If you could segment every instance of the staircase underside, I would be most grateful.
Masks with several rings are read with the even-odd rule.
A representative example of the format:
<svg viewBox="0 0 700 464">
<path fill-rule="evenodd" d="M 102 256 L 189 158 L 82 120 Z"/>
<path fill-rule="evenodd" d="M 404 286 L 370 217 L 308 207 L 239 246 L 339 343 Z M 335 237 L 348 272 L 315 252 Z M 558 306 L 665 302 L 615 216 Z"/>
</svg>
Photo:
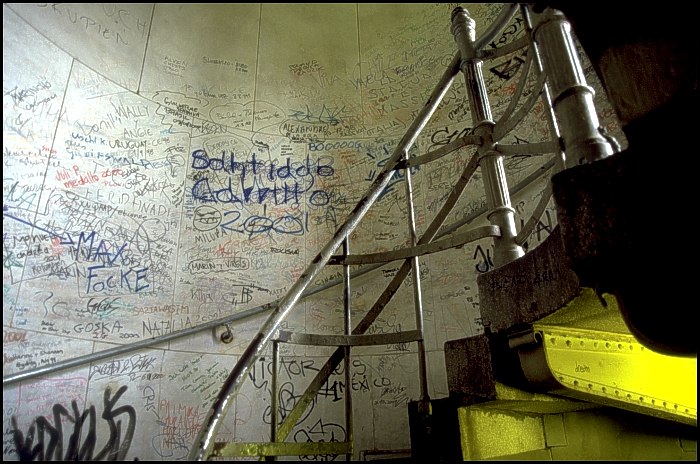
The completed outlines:
<svg viewBox="0 0 700 464">
<path fill-rule="evenodd" d="M 570 266 L 559 226 L 543 243 L 522 258 L 480 276 L 478 280 L 485 331 L 483 335 L 445 342 L 445 355 L 450 397 L 433 402 L 431 414 L 420 414 L 415 407 L 410 409 L 414 457 L 427 457 L 435 453 L 435 442 L 442 450 L 438 460 L 470 459 L 696 459 L 697 395 L 697 358 L 659 353 L 640 343 L 630 331 L 614 296 L 596 292 L 582 285 Z"/>
</svg>

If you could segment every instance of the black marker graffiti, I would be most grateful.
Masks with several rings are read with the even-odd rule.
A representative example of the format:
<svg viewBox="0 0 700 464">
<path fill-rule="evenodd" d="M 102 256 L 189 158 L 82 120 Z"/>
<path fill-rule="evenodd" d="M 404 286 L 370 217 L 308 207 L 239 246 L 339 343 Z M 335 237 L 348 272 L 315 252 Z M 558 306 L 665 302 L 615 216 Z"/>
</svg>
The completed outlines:
<svg viewBox="0 0 700 464">
<path fill-rule="evenodd" d="M 111 388 L 106 389 L 104 395 L 104 410 L 101 417 L 106 421 L 109 427 L 109 436 L 104 447 L 95 455 L 96 435 L 96 411 L 93 405 L 81 413 L 75 400 L 71 401 L 72 415 L 62 404 L 54 404 L 53 409 L 54 425 L 46 417 L 40 416 L 34 419 L 25 436 L 18 428 L 16 417 L 12 416 L 13 437 L 19 458 L 23 461 L 68 460 L 125 460 L 135 432 L 136 418 L 135 409 L 131 406 L 124 406 L 114 409 L 115 405 L 128 387 L 123 385 L 111 398 Z M 73 423 L 73 432 L 68 438 L 67 447 L 64 454 L 64 434 L 62 417 Z M 115 418 L 121 415 L 126 415 L 128 419 L 123 430 L 121 419 L 115 422 Z M 87 431 L 82 429 L 87 423 Z"/>
<path fill-rule="evenodd" d="M 475 265 L 475 269 L 480 273 L 486 273 L 491 269 L 495 267 L 492 259 L 491 252 L 491 248 L 487 248 L 485 252 L 482 248 L 481 245 L 477 245 L 474 254 L 473 259 L 475 260 L 479 258 L 482 259 Z"/>
<path fill-rule="evenodd" d="M 313 426 L 298 430 L 295 434 L 293 438 L 295 442 L 303 443 L 326 442 L 344 442 L 346 439 L 346 432 L 343 426 L 335 423 L 324 422 L 323 419 L 319 419 Z M 300 460 L 305 461 L 334 461 L 338 455 L 334 454 L 328 454 L 324 455 L 310 455 L 300 456 Z"/>
</svg>

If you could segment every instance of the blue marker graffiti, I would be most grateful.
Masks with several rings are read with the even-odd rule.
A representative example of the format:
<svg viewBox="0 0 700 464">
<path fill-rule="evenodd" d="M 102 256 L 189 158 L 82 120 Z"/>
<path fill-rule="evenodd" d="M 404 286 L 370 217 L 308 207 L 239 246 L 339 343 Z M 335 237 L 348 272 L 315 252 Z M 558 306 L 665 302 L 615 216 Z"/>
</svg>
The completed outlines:
<svg viewBox="0 0 700 464">
<path fill-rule="evenodd" d="M 223 172 L 229 174 L 221 181 L 219 176 L 214 179 L 207 176 L 200 177 L 194 184 L 191 191 L 194 200 L 206 203 L 218 203 L 247 205 L 256 204 L 295 205 L 300 203 L 305 193 L 309 192 L 308 202 L 313 206 L 326 205 L 329 200 L 328 194 L 322 189 L 313 189 L 318 177 L 329 177 L 334 174 L 333 159 L 326 157 L 318 157 L 314 160 L 309 156 L 302 162 L 294 162 L 288 156 L 283 164 L 278 164 L 273 160 L 259 160 L 254 153 L 251 157 L 238 161 L 234 153 L 222 151 L 221 157 L 210 158 L 205 150 L 195 150 L 192 154 L 192 168 L 199 171 Z M 214 181 L 218 184 L 211 188 Z"/>
</svg>

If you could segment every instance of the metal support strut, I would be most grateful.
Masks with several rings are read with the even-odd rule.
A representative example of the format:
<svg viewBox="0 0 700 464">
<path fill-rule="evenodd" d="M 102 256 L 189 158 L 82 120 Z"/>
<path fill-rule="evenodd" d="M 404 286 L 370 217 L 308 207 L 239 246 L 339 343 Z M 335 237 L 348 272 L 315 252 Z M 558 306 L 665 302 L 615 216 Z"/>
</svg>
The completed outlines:
<svg viewBox="0 0 700 464">
<path fill-rule="evenodd" d="M 420 338 L 417 343 L 418 345 L 418 362 L 420 382 L 420 402 L 429 402 L 426 357 L 424 339 L 424 325 L 422 301 L 422 293 L 420 279 L 420 268 L 418 256 L 413 256 L 411 260 L 412 275 L 413 281 L 413 293 L 416 325 L 416 329 L 420 334 Z M 413 202 L 413 194 L 411 168 L 408 166 L 405 170 L 405 185 L 407 201 L 409 225 L 409 238 L 411 247 L 415 247 L 418 241 L 416 230 L 416 225 L 415 212 Z M 407 161 L 409 159 L 407 151 L 403 153 L 403 159 Z"/>
<path fill-rule="evenodd" d="M 482 71 L 482 61 L 478 57 L 475 41 L 476 34 L 475 23 L 465 8 L 457 7 L 451 12 L 452 32 L 461 55 L 461 69 L 464 75 L 475 134 L 481 137 L 482 141 L 477 153 L 480 158 L 487 203 L 490 210 L 488 218 L 492 224 L 500 228 L 501 236 L 494 239 L 494 265 L 498 267 L 523 256 L 525 251 L 516 242 L 515 212 L 511 205 L 502 156 L 495 148 L 493 137 L 494 124 Z"/>
<path fill-rule="evenodd" d="M 544 70 L 548 77 L 553 107 L 559 124 L 566 154 L 566 167 L 569 168 L 585 162 L 591 162 L 605 158 L 613 154 L 613 148 L 599 130 L 599 122 L 593 102 L 594 90 L 587 85 L 574 42 L 572 37 L 570 24 L 561 12 L 547 7 L 542 13 L 534 14 L 535 23 L 533 34 L 536 43 L 547 45 L 538 49 Z"/>
<path fill-rule="evenodd" d="M 346 437 L 345 441 L 353 444 L 353 421 L 352 398 L 352 380 L 350 352 L 350 345 L 344 346 L 344 368 L 345 390 L 344 398 Z M 349 265 L 343 265 L 343 277 L 344 287 L 343 291 L 344 313 L 344 335 L 350 336 L 352 332 L 351 310 L 352 306 L 351 297 L 351 274 Z M 348 256 L 350 252 L 349 243 L 349 238 L 347 235 L 342 244 L 344 256 Z M 346 460 L 349 461 L 353 459 L 353 452 L 346 454 Z"/>
</svg>

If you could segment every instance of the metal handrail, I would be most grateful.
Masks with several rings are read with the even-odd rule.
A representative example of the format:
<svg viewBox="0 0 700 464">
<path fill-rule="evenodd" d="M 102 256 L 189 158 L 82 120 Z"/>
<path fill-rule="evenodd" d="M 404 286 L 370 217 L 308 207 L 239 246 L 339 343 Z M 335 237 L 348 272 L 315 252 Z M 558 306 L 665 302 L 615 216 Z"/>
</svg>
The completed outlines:
<svg viewBox="0 0 700 464">
<path fill-rule="evenodd" d="M 166 342 L 195 334 L 202 331 L 215 329 L 220 326 L 239 321 L 275 310 L 282 300 L 278 300 L 185 329 L 123 345 L 61 361 L 56 363 L 3 376 L 3 388 L 24 380 L 28 380 L 45 375 L 123 354 L 157 345 Z M 504 5 L 496 19 L 476 41 L 475 48 L 480 50 L 500 32 L 514 15 L 518 8 L 518 3 Z M 481 208 L 460 221 L 455 222 L 436 237 L 442 237 L 470 222 L 486 212 L 485 208 Z M 335 280 L 301 293 L 300 298 L 307 297 L 325 290 L 341 283 L 339 279 Z M 351 277 L 355 278 L 382 267 L 384 263 L 355 271 Z M 520 189 L 525 188 L 527 184 L 521 183 Z M 455 65 L 453 60 L 451 67 Z"/>
<path fill-rule="evenodd" d="M 421 163 L 407 160 L 407 153 L 434 112 L 463 64 L 463 53 L 458 51 L 418 116 L 399 143 L 393 154 L 368 191 L 328 243 L 318 254 L 296 282 L 282 299 L 195 327 L 104 351 L 80 357 L 42 368 L 24 372 L 3 378 L 3 386 L 32 377 L 67 368 L 150 346 L 267 312 L 273 311 L 230 373 L 206 418 L 189 455 L 190 459 L 202 459 L 211 455 L 218 426 L 254 362 L 259 358 L 284 319 L 300 298 L 306 297 L 341 283 L 334 281 L 307 291 L 307 287 L 330 260 L 334 251 L 342 244 L 346 244 L 349 236 L 373 204 L 389 184 L 396 169 L 410 169 L 410 165 Z M 517 10 L 517 3 L 503 7 L 497 20 L 493 22 L 487 32 L 474 42 L 474 50 L 479 50 L 497 34 L 513 16 Z M 487 211 L 484 206 L 461 221 L 448 227 L 438 234 L 436 225 L 427 242 L 438 235 L 443 237 Z M 510 191 L 517 192 L 547 171 L 543 169 L 530 175 Z M 424 156 L 423 162 L 428 162 L 446 154 L 447 150 L 441 149 Z M 430 248 L 425 240 L 417 241 L 413 231 L 413 247 Z M 273 440 L 284 439 L 283 426 L 278 432 L 276 425 L 273 429 Z M 359 270 L 353 277 L 383 267 L 378 265 Z M 463 140 L 449 145 L 451 149 L 460 148 L 468 143 Z M 475 155 L 472 161 L 480 162 Z M 427 387 L 423 386 L 422 392 L 427 392 Z M 528 235 L 518 234 L 520 239 Z M 378 300 L 377 306 L 384 307 Z M 359 326 L 354 332 L 363 329 Z M 537 211 L 544 206 L 538 205 Z M 480 136 L 471 136 L 474 140 Z"/>
<path fill-rule="evenodd" d="M 300 416 L 312 401 L 322 384 L 327 380 L 331 373 L 343 359 L 345 353 L 343 349 L 338 348 L 314 377 L 303 394 L 288 413 L 277 431 L 276 439 L 284 440 L 298 420 Z M 442 236 L 452 232 L 460 227 L 450 226 L 440 234 L 437 233 L 471 177 L 479 162 L 479 158 L 472 155 L 472 159 L 465 168 L 447 199 L 417 244 L 427 244 L 437 236 Z M 373 322 L 398 289 L 411 268 L 409 259 L 405 261 L 385 290 L 359 324 L 353 329 L 353 334 L 362 334 Z M 549 161 L 541 170 L 530 174 L 515 186 L 514 191 L 519 191 L 553 166 L 555 161 Z M 479 211 L 478 215 L 483 214 L 487 209 L 483 206 Z M 468 223 L 471 219 L 462 224 Z"/>
<path fill-rule="evenodd" d="M 210 330 L 228 323 L 237 322 L 251 317 L 258 316 L 273 310 L 279 305 L 280 299 L 245 310 L 232 315 L 217 319 L 189 328 L 123 345 L 61 361 L 53 364 L 8 375 L 3 377 L 3 388 L 24 380 L 28 380 L 59 371 L 143 349 L 177 339 L 195 334 L 202 331 Z M 487 208 L 482 206 L 463 218 L 447 226 L 436 234 L 435 238 L 441 238 L 453 233 L 487 212 Z M 542 176 L 555 164 L 551 159 L 538 170 L 532 173 L 510 189 L 512 193 L 516 194 L 521 191 Z M 302 299 L 326 290 L 342 283 L 342 279 L 338 278 L 313 288 L 308 289 L 302 295 Z M 386 263 L 368 266 L 353 272 L 351 278 L 357 278 L 387 265 Z"/>
<path fill-rule="evenodd" d="M 465 168 L 447 199 L 419 241 L 418 246 L 429 243 L 435 238 L 449 234 L 487 211 L 485 206 L 481 208 L 467 218 L 459 225 L 454 224 L 445 228 L 440 234 L 438 231 L 449 213 L 460 196 L 478 165 L 479 160 L 478 156 L 473 156 Z M 312 401 L 318 390 L 343 359 L 345 354 L 343 349 L 338 348 L 321 368 L 307 387 L 305 392 L 299 397 L 294 406 L 288 413 L 277 431 L 276 438 L 284 440 L 298 420 L 300 416 Z M 387 287 L 359 324 L 353 329 L 353 334 L 360 335 L 369 327 L 393 296 L 407 275 L 411 267 L 409 261 L 405 260 L 403 264 Z M 548 161 L 542 169 L 530 174 L 513 188 L 512 192 L 518 192 L 546 172 L 554 165 L 554 161 Z M 552 144 L 538 147 L 539 148 L 552 148 Z"/>
<path fill-rule="evenodd" d="M 493 135 L 493 123 L 488 124 L 491 120 L 489 104 L 484 104 L 487 100 L 477 93 L 482 91 L 478 86 L 483 84 L 483 80 L 480 74 L 480 64 L 473 59 L 477 56 L 475 42 L 472 38 L 471 40 L 465 39 L 465 34 L 469 25 L 465 23 L 464 18 L 458 16 L 466 12 L 462 8 L 457 17 L 453 11 L 453 32 L 460 45 L 460 54 L 465 62 L 459 64 L 467 79 L 468 89 L 474 94 L 470 96 L 470 103 L 477 103 L 483 106 L 472 110 L 472 115 L 474 120 L 478 121 L 477 130 L 481 124 L 481 131 L 478 135 L 483 134 L 487 140 L 492 140 L 490 136 Z M 344 348 L 338 348 L 331 356 L 322 369 L 319 370 L 304 394 L 297 402 L 293 410 L 289 413 L 280 427 L 276 429 L 275 440 L 284 440 L 287 435 L 298 419 L 298 412 L 306 408 L 315 394 L 334 368 L 333 365 L 337 365 L 348 353 Z M 225 406 L 232 396 L 236 391 L 236 387 L 225 389 L 231 385 L 226 385 L 216 402 L 220 400 L 224 407 L 220 409 L 219 404 L 215 404 L 216 412 L 214 408 L 207 419 L 206 430 L 202 429 L 198 437 L 199 441 L 190 454 L 190 459 L 195 458 L 199 459 L 210 455 L 209 449 L 214 446 L 214 436 L 216 433 L 216 421 L 222 418 L 225 413 Z M 380 312 L 399 287 L 412 267 L 409 259 L 406 259 L 400 270 L 396 274 L 387 288 L 363 319 L 353 331 L 353 335 L 363 333 L 372 322 L 373 318 Z M 437 217 L 430 226 L 421 240 L 412 244 L 413 246 L 431 241 L 445 216 L 443 214 L 447 208 L 443 207 Z M 492 142 L 486 142 L 484 145 L 480 146 L 478 152 L 479 156 L 473 156 L 472 161 L 468 164 L 479 164 L 481 157 L 490 156 L 494 159 L 498 159 L 493 155 L 500 156 Z M 393 165 L 392 169 L 397 167 L 397 163 L 396 155 L 406 156 L 408 149 L 401 151 L 401 144 L 390 160 L 390 164 L 386 166 Z M 505 211 L 509 205 L 506 191 L 504 195 L 506 200 L 501 205 L 496 202 L 491 202 L 493 205 L 492 213 L 497 210 L 501 211 Z M 321 261 L 321 258 L 325 258 L 324 264 L 328 262 L 329 257 L 321 252 L 312 263 L 312 267 Z M 462 184 L 467 182 L 471 175 L 467 176 L 462 175 L 456 184 Z M 451 200 L 457 200 L 454 198 L 457 187 L 456 185 L 446 204 Z M 402 141 L 402 142 L 408 137 L 415 124 L 415 121 Z M 346 222 L 336 234 L 336 239 L 348 223 Z M 514 253 L 510 253 L 514 256 L 505 256 L 505 259 L 513 259 L 518 256 Z M 545 87 L 543 98 L 549 99 L 548 93 Z M 337 248 L 340 242 L 334 239 L 331 243 L 338 242 L 333 245 Z M 494 172 L 501 168 L 497 166 L 491 166 Z M 538 206 L 537 211 L 544 207 L 542 201 Z M 595 155 L 594 150 L 590 150 L 592 159 Z M 494 176 L 494 180 L 499 181 L 497 172 Z M 367 198 L 366 196 L 358 206 L 357 210 Z M 511 16 L 500 15 L 508 20 Z M 516 240 L 516 236 L 514 235 L 508 239 Z M 347 239 L 347 234 L 342 236 L 342 240 Z M 419 116 L 425 116 L 423 110 Z M 553 128 L 556 134 L 557 129 L 555 125 Z M 422 392 L 426 390 L 422 385 Z M 469 170 L 469 168 L 465 168 L 465 172 Z M 246 372 L 241 369 L 243 375 Z M 240 360 L 236 367 L 241 364 Z M 472 92 L 476 89 L 479 92 Z M 218 413 L 220 416 L 213 416 Z M 328 245 L 324 250 L 328 250 Z M 485 44 L 482 40 L 481 45 Z M 555 163 L 552 162 L 548 167 Z M 606 150 L 600 150 L 601 153 Z M 343 254 L 347 255 L 347 251 Z M 236 369 L 235 368 L 232 377 Z"/>
</svg>

